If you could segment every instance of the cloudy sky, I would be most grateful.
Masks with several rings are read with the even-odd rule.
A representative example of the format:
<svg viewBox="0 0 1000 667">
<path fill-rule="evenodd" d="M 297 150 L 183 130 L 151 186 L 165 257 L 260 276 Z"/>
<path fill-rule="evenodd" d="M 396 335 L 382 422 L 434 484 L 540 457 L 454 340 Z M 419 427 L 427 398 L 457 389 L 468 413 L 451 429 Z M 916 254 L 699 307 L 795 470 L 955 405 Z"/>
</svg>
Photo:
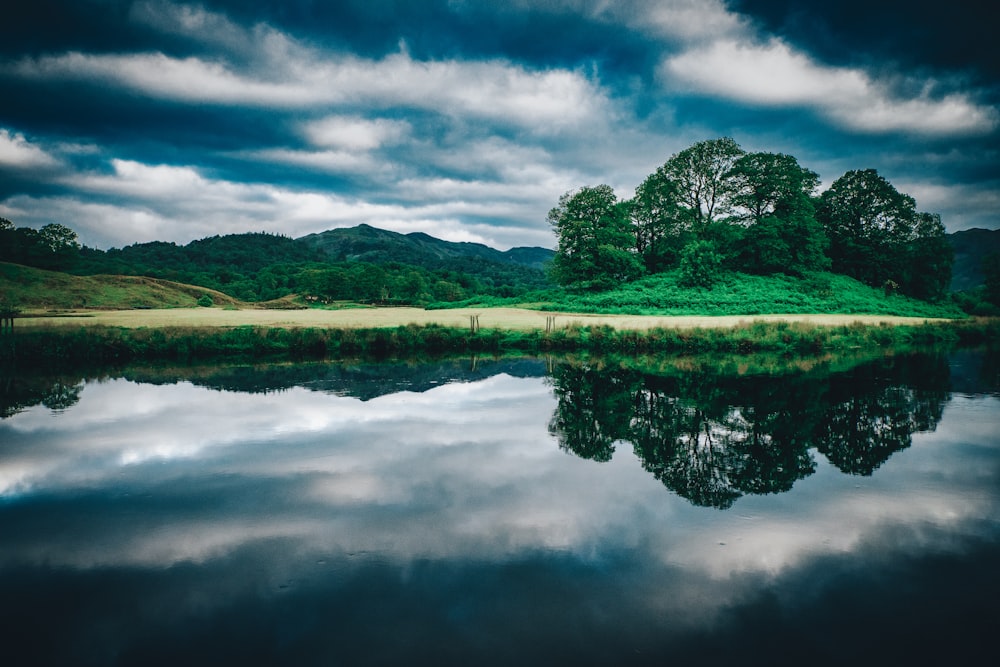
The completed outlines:
<svg viewBox="0 0 1000 667">
<path fill-rule="evenodd" d="M 789 153 L 820 174 L 824 188 L 849 169 L 874 168 L 916 199 L 920 209 L 940 213 L 948 230 L 1000 227 L 1000 60 L 986 3 L 963 0 L 853 0 L 819 3 L 802 0 L 289 0 L 32 0 L 6 7 L 0 29 L 0 213 L 20 226 L 69 225 L 87 245 L 103 248 L 158 239 L 183 242 L 215 234 L 263 230 L 293 236 L 364 223 L 401 232 L 423 231 L 448 240 L 483 242 L 496 247 L 555 244 L 545 217 L 562 192 L 606 182 L 623 198 L 672 154 L 700 140 L 730 135 L 747 150 Z"/>
</svg>

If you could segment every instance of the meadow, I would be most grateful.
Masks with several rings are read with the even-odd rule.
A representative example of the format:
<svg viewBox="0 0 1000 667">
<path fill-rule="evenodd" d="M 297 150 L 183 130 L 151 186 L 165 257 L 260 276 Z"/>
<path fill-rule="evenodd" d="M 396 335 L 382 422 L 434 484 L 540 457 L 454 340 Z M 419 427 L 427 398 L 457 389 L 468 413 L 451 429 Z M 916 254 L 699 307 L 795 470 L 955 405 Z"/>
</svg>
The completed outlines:
<svg viewBox="0 0 1000 667">
<path fill-rule="evenodd" d="M 410 307 L 382 308 L 367 308 L 281 310 L 265 309 L 181 308 L 138 310 L 104 310 L 49 312 L 27 311 L 18 320 L 18 327 L 60 327 L 99 326 L 133 328 L 192 327 L 229 328 L 243 326 L 297 328 L 392 328 L 410 325 L 424 326 L 433 325 L 463 329 L 470 328 L 471 318 L 478 318 L 479 328 L 524 331 L 545 329 L 549 317 L 554 317 L 554 328 L 583 327 L 609 327 L 621 330 L 647 330 L 657 328 L 691 329 L 696 328 L 728 329 L 756 322 L 796 322 L 820 326 L 842 326 L 857 323 L 868 325 L 918 325 L 928 321 L 946 321 L 939 318 L 907 317 L 888 315 L 830 314 L 788 314 L 705 316 L 623 315 L 543 311 L 509 307 L 471 307 L 441 310 L 428 310 Z"/>
</svg>

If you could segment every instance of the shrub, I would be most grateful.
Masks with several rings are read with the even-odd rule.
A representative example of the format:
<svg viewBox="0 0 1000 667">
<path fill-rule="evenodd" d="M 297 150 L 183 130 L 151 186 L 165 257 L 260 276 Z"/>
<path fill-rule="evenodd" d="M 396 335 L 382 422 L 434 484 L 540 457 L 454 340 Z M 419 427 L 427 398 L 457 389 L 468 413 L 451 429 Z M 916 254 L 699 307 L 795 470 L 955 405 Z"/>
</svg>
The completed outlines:
<svg viewBox="0 0 1000 667">
<path fill-rule="evenodd" d="M 695 241 L 687 246 L 681 253 L 679 268 L 680 274 L 679 285 L 686 287 L 707 287 L 712 285 L 717 279 L 722 266 L 722 260 L 715 247 L 710 241 Z"/>
</svg>

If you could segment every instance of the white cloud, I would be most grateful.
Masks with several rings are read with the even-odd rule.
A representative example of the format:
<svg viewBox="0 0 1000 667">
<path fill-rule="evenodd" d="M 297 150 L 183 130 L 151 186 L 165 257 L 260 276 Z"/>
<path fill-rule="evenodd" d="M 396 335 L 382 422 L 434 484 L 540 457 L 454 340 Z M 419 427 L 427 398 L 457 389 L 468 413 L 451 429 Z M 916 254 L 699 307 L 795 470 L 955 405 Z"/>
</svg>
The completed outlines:
<svg viewBox="0 0 1000 667">
<path fill-rule="evenodd" d="M 21 60 L 5 69 L 10 73 L 29 80 L 84 81 L 140 92 L 150 97 L 181 102 L 257 106 L 281 109 L 297 109 L 362 104 L 384 109 L 403 107 L 427 110 L 450 116 L 469 116 L 518 125 L 543 133 L 559 131 L 598 117 L 607 111 L 610 103 L 600 89 L 580 72 L 556 69 L 534 71 L 503 61 L 416 61 L 403 51 L 377 60 L 315 52 L 308 54 L 280 52 L 266 67 L 243 74 L 224 62 L 193 58 L 173 58 L 162 53 L 116 54 L 87 54 L 76 52 Z"/>
<path fill-rule="evenodd" d="M 411 132 L 410 124 L 404 121 L 378 118 L 371 119 L 355 116 L 339 116 L 335 115 L 302 124 L 302 132 L 312 145 L 319 147 L 337 149 L 348 151 L 367 151 L 398 143 Z"/>
<path fill-rule="evenodd" d="M 112 172 L 84 172 L 63 177 L 58 181 L 76 194 L 36 197 L 21 194 L 0 202 L 0 214 L 27 226 L 40 226 L 54 221 L 76 229 L 83 243 L 104 247 L 156 240 L 182 242 L 218 234 L 265 231 L 296 237 L 333 228 L 365 224 L 400 232 L 422 231 L 446 240 L 476 242 L 502 248 L 520 245 L 552 245 L 551 234 L 536 210 L 549 198 L 543 188 L 526 197 L 524 185 L 449 181 L 444 179 L 403 183 L 400 194 L 413 193 L 412 202 L 394 203 L 343 197 L 334 193 L 284 188 L 266 183 L 242 183 L 210 178 L 191 166 L 151 165 L 129 160 L 111 160 Z M 536 226 L 500 228 L 483 221 L 504 218 L 538 220 Z M 271 159 L 308 160 L 309 153 L 267 154 Z"/>
<path fill-rule="evenodd" d="M 644 0 L 637 1 L 620 6 L 627 20 L 637 27 L 644 27 L 658 36 L 688 41 L 699 41 L 707 39 L 719 39 L 726 36 L 740 33 L 746 29 L 746 22 L 737 14 L 729 11 L 721 0 L 669 0 L 665 2 L 648 2 Z"/>
<path fill-rule="evenodd" d="M 129 17 L 132 22 L 152 28 L 162 33 L 186 37 L 199 43 L 216 45 L 237 53 L 248 54 L 253 52 L 255 46 L 259 49 L 259 41 L 253 39 L 255 30 L 258 37 L 267 30 L 266 26 L 260 25 L 253 30 L 248 30 L 234 23 L 225 15 L 207 10 L 201 6 L 177 4 L 163 0 L 149 0 L 134 3 L 130 8 Z"/>
<path fill-rule="evenodd" d="M 60 166 L 60 161 L 41 147 L 29 141 L 21 133 L 13 133 L 6 129 L 0 127 L 0 166 L 12 167 L 18 169 L 42 169 Z"/>
<path fill-rule="evenodd" d="M 939 213 L 948 231 L 952 232 L 975 227 L 993 229 L 1000 227 L 1000 183 L 991 188 L 980 185 L 906 180 L 902 178 L 893 181 L 898 190 L 913 196 L 917 203 L 918 210 Z"/>
<path fill-rule="evenodd" d="M 627 26 L 664 39 L 687 41 L 696 41 L 708 38 L 717 38 L 743 30 L 744 20 L 737 14 L 729 11 L 722 0 L 601 0 L 547 0 L 543 3 L 536 0 L 511 0 L 505 4 L 521 10 L 545 10 L 586 16 L 592 20 Z"/>
<path fill-rule="evenodd" d="M 841 126 L 865 132 L 907 132 L 932 135 L 984 134 L 996 130 L 1000 117 L 995 109 L 978 105 L 964 95 L 955 93 L 936 100 L 926 91 L 934 85 L 926 85 L 919 97 L 903 98 L 896 96 L 862 70 L 821 65 L 775 37 L 764 45 L 736 40 L 722 40 L 668 57 L 661 64 L 660 75 L 666 85 L 681 85 L 694 92 L 720 96 L 762 106 L 802 106 L 815 109 Z"/>
</svg>

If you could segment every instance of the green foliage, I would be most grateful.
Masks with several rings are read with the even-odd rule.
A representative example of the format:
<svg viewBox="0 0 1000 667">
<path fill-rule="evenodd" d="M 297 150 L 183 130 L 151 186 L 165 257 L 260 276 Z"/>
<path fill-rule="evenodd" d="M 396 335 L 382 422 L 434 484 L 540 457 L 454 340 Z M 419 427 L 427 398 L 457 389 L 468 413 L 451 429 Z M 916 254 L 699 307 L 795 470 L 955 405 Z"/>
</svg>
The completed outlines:
<svg viewBox="0 0 1000 667">
<path fill-rule="evenodd" d="M 634 198 L 628 203 L 628 209 L 634 228 L 636 250 L 642 258 L 648 272 L 653 273 L 673 268 L 678 264 L 680 252 L 691 236 L 689 219 L 683 215 L 679 206 L 679 186 L 668 174 L 665 164 L 644 180 L 636 189 Z"/>
<path fill-rule="evenodd" d="M 685 247 L 681 254 L 678 273 L 678 284 L 682 287 L 709 287 L 719 279 L 722 262 L 714 244 L 707 241 L 696 241 Z"/>
<path fill-rule="evenodd" d="M 197 303 L 198 307 L 211 307 L 215 304 L 208 294 L 204 294 L 198 298 Z"/>
<path fill-rule="evenodd" d="M 733 182 L 732 204 L 737 212 L 737 217 L 751 224 L 756 224 L 769 217 L 783 218 L 801 208 L 808 208 L 808 214 L 812 213 L 809 198 L 818 186 L 819 179 L 817 174 L 800 166 L 794 157 L 782 154 L 762 153 L 751 153 L 742 156 L 735 163 L 730 173 Z"/>
<path fill-rule="evenodd" d="M 913 198 L 898 191 L 873 169 L 850 171 L 836 181 L 821 196 L 817 216 L 823 225 L 830 240 L 829 253 L 833 270 L 856 278 L 869 285 L 877 286 L 892 281 L 899 285 L 902 292 L 919 298 L 932 299 L 941 298 L 950 282 L 953 254 L 938 215 L 916 212 Z"/>
<path fill-rule="evenodd" d="M 906 293 L 917 298 L 927 300 L 939 300 L 946 295 L 950 283 L 954 258 L 954 251 L 945 234 L 945 230 L 939 215 L 922 212 L 915 215 L 914 223 L 914 236 L 909 240 L 905 249 L 905 263 L 903 273 L 903 288 Z"/>
<path fill-rule="evenodd" d="M 184 327 L 136 329 L 94 326 L 68 327 L 18 327 L 4 335 L 0 356 L 0 364 L 62 368 L 125 364 L 139 361 L 188 363 L 193 361 L 351 358 L 365 356 L 380 358 L 418 355 L 582 352 L 597 354 L 655 355 L 672 354 L 694 355 L 715 354 L 755 355 L 764 352 L 813 357 L 839 351 L 903 349 L 925 345 L 980 345 L 1000 341 L 1000 319 L 906 326 L 820 326 L 783 322 L 752 322 L 730 329 L 687 329 L 659 328 L 642 331 L 613 329 L 609 327 L 562 327 L 549 332 L 488 329 L 472 332 L 467 328 L 413 325 L 381 329 L 290 329 L 246 326 L 233 328 Z"/>
<path fill-rule="evenodd" d="M 924 300 L 941 300 L 950 281 L 953 256 L 938 215 L 916 212 L 913 197 L 900 193 L 874 170 L 848 171 L 815 201 L 812 197 L 819 183 L 818 174 L 799 165 L 793 156 L 762 152 L 746 154 L 731 137 L 699 142 L 674 155 L 636 188 L 634 199 L 621 203 L 632 225 L 633 246 L 629 249 L 640 258 L 647 273 L 679 269 L 683 286 L 709 286 L 722 269 L 764 275 L 782 273 L 795 276 L 829 270 L 848 275 L 872 286 L 897 285 L 902 293 Z M 607 279 L 615 272 L 598 267 L 600 241 L 596 229 L 619 229 L 610 222 L 614 195 L 606 185 L 564 195 L 548 217 L 561 239 L 552 274 L 561 285 L 605 289 L 615 287 L 628 276 Z M 597 193 L 604 196 L 603 207 L 592 204 Z M 623 240 L 609 245 L 624 254 Z"/>
<path fill-rule="evenodd" d="M 638 276 L 642 270 L 639 260 L 632 251 L 634 240 L 625 208 L 618 201 L 611 187 L 606 185 L 585 187 L 576 192 L 565 193 L 560 199 L 558 206 L 549 211 L 548 218 L 559 240 L 551 271 L 552 276 L 559 284 L 584 289 L 603 289 Z"/>
<path fill-rule="evenodd" d="M 886 297 L 880 288 L 872 288 L 846 276 L 829 273 L 811 273 L 800 277 L 781 274 L 765 276 L 721 271 L 716 281 L 709 287 L 684 287 L 679 269 L 641 279 L 601 293 L 579 293 L 557 289 L 525 296 L 525 300 L 537 304 L 540 309 L 616 314 L 703 315 L 750 315 L 780 313 L 878 314 L 923 317 L 962 317 L 963 313 L 952 302 L 928 303 L 900 295 Z"/>
<path fill-rule="evenodd" d="M 276 300 L 297 293 L 315 304 L 344 300 L 387 305 L 421 305 L 434 301 L 455 301 L 475 294 L 507 296 L 552 285 L 541 270 L 513 262 L 503 263 L 482 259 L 451 257 L 436 263 L 437 269 L 394 261 L 371 262 L 348 259 L 333 261 L 322 249 L 307 242 L 269 234 L 238 234 L 204 239 L 182 246 L 164 242 L 143 243 L 104 252 L 88 248 L 83 249 L 73 271 L 79 275 L 110 274 L 141 275 L 167 279 L 216 290 L 243 301 L 256 302 Z"/>
<path fill-rule="evenodd" d="M 987 301 L 996 306 L 1000 307 L 1000 253 L 993 253 L 985 257 L 982 263 L 982 269 L 985 280 L 984 285 L 984 296 Z"/>
<path fill-rule="evenodd" d="M 4 261 L 47 269 L 66 269 L 72 265 L 81 249 L 73 230 L 58 224 L 48 224 L 37 230 L 25 227 L 17 227 L 9 220 L 0 218 L 0 261 Z"/>
<path fill-rule="evenodd" d="M 981 286 L 975 289 L 952 293 L 950 297 L 951 302 L 963 312 L 973 316 L 988 317 L 1000 317 L 1000 307 L 989 300 L 987 296 L 987 290 L 985 286 Z"/>
<path fill-rule="evenodd" d="M 737 161 L 744 155 L 744 151 L 731 137 L 700 141 L 670 157 L 663 167 L 664 175 L 676 184 L 677 204 L 681 216 L 686 219 L 693 230 L 697 231 L 717 220 L 726 217 L 731 212 L 733 195 L 737 185 L 732 170 Z"/>
</svg>

